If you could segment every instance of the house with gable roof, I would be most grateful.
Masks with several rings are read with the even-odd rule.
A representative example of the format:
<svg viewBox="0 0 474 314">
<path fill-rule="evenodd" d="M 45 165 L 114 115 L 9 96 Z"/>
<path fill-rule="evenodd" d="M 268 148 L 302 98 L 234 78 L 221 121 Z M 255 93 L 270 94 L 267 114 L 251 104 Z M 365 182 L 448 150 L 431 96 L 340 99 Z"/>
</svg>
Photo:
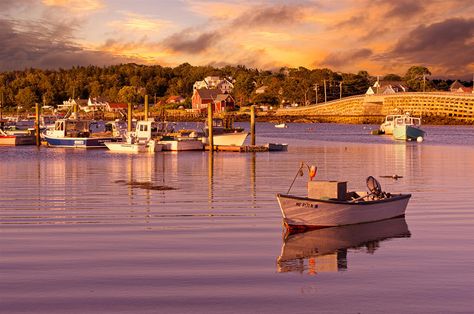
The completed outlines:
<svg viewBox="0 0 474 314">
<path fill-rule="evenodd" d="M 192 97 L 192 110 L 202 112 L 206 111 L 209 105 L 213 105 L 213 112 L 217 113 L 232 110 L 235 108 L 235 102 L 233 98 L 230 94 L 223 93 L 218 89 L 208 89 L 204 88 L 195 90 Z"/>
<path fill-rule="evenodd" d="M 204 78 L 204 80 L 200 81 L 196 81 L 193 86 L 193 90 L 206 89 L 218 89 L 223 93 L 229 93 L 233 91 L 234 86 L 230 79 L 226 78 L 221 79 L 219 76 L 209 76 Z"/>
<path fill-rule="evenodd" d="M 400 81 L 376 81 L 373 86 L 369 87 L 366 93 L 366 95 L 382 94 L 393 94 L 403 92 L 407 92 L 409 88 Z"/>
<path fill-rule="evenodd" d="M 474 91 L 472 87 L 467 87 L 463 85 L 458 81 L 457 80 L 451 84 L 450 89 L 451 92 L 464 93 L 474 93 Z"/>
</svg>

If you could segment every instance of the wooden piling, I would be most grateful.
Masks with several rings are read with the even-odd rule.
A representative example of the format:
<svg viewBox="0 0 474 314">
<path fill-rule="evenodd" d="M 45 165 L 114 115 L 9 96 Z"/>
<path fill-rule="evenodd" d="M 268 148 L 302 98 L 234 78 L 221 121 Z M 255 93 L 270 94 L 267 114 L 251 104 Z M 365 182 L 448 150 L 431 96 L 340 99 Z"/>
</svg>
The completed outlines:
<svg viewBox="0 0 474 314">
<path fill-rule="evenodd" d="M 208 104 L 208 139 L 209 137 L 208 143 L 211 153 L 214 149 L 213 134 L 213 112 L 212 103 Z"/>
<path fill-rule="evenodd" d="M 147 121 L 148 121 L 149 107 L 149 102 L 148 95 L 145 95 L 145 99 L 144 112 L 144 120 Z"/>
<path fill-rule="evenodd" d="M 132 130 L 132 104 L 130 103 L 128 103 L 128 107 L 127 120 L 127 128 L 128 132 L 131 132 Z"/>
<path fill-rule="evenodd" d="M 36 146 L 40 146 L 41 145 L 40 132 L 40 115 L 39 104 L 37 103 L 35 103 L 35 132 L 36 142 Z"/>
<path fill-rule="evenodd" d="M 75 102 L 73 106 L 74 118 L 74 119 L 78 119 L 78 104 Z"/>
<path fill-rule="evenodd" d="M 256 141 L 255 126 L 255 105 L 252 105 L 251 108 L 250 121 L 251 139 L 251 144 L 252 146 L 256 145 Z"/>
</svg>

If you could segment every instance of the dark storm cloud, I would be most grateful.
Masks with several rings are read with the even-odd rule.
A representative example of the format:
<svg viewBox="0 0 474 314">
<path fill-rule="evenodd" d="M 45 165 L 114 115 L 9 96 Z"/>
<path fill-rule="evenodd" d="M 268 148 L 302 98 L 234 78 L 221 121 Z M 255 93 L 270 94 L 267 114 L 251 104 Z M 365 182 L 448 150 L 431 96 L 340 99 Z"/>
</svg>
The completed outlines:
<svg viewBox="0 0 474 314">
<path fill-rule="evenodd" d="M 283 26 L 297 23 L 303 16 L 303 6 L 299 5 L 281 5 L 279 6 L 270 6 L 256 7 L 244 13 L 232 21 L 231 27 L 243 28 L 250 27 L 275 26 L 281 25 Z"/>
<path fill-rule="evenodd" d="M 67 68 L 76 65 L 87 65 L 92 64 L 99 65 L 103 65 L 133 61 L 128 59 L 113 56 L 107 53 L 101 52 L 88 51 L 78 46 L 73 43 L 72 28 L 66 24 L 46 22 L 47 21 L 21 23 L 12 21 L 5 19 L 0 19 L 0 71 L 11 70 L 19 70 L 30 67 L 48 69 L 55 69 L 60 67 Z"/>
<path fill-rule="evenodd" d="M 349 65 L 353 63 L 362 59 L 367 59 L 373 55 L 373 50 L 365 48 L 360 49 L 342 52 L 338 52 L 330 54 L 321 62 L 322 65 L 335 67 L 339 67 Z"/>
<path fill-rule="evenodd" d="M 474 23 L 474 19 L 451 18 L 439 23 L 435 23 L 427 26 L 423 25 L 419 26 L 405 36 L 401 38 L 391 51 L 383 55 L 378 56 L 377 59 L 388 61 L 401 62 L 409 64 L 416 64 L 435 65 L 445 68 L 447 72 L 455 73 L 466 69 L 467 65 L 474 62 Z"/>
<path fill-rule="evenodd" d="M 420 2 L 411 0 L 407 1 L 395 1 L 388 4 L 392 7 L 385 13 L 385 17 L 394 17 L 403 19 L 408 18 L 414 17 L 422 13 L 424 10 L 423 4 Z"/>
<path fill-rule="evenodd" d="M 162 45 L 167 48 L 179 53 L 204 53 L 207 49 L 213 45 L 217 45 L 225 36 L 239 29 L 260 27 L 282 25 L 280 26 L 294 24 L 302 17 L 301 8 L 295 5 L 282 5 L 280 6 L 262 6 L 256 7 L 225 23 L 215 30 L 211 31 L 197 32 L 193 29 L 186 29 L 174 34 L 163 40 Z"/>
<path fill-rule="evenodd" d="M 205 51 L 214 44 L 218 42 L 222 38 L 221 34 L 217 31 L 208 32 L 200 33 L 195 33 L 190 29 L 186 29 L 178 33 L 172 35 L 163 41 L 163 45 L 168 48 L 176 52 L 185 53 L 200 53 Z"/>
</svg>

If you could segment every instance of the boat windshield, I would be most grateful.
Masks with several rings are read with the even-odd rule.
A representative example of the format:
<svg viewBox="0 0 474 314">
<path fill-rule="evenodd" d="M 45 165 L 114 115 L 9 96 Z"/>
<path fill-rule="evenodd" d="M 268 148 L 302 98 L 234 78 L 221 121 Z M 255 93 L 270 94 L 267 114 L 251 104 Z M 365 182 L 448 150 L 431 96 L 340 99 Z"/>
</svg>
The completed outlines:
<svg viewBox="0 0 474 314">
<path fill-rule="evenodd" d="M 409 125 L 420 126 L 421 124 L 421 119 L 419 118 L 407 117 L 403 117 L 401 118 L 397 118 L 395 121 L 396 124 L 400 126 L 401 125 Z"/>
</svg>

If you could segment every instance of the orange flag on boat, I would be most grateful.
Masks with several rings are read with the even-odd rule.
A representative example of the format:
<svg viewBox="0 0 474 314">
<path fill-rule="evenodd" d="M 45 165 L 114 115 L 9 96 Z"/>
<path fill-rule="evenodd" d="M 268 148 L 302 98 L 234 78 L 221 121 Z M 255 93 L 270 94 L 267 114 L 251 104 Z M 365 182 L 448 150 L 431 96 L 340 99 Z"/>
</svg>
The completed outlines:
<svg viewBox="0 0 474 314">
<path fill-rule="evenodd" d="M 309 168 L 309 173 L 310 181 L 314 180 L 313 179 L 316 175 L 317 171 L 317 167 L 313 165 Z"/>
</svg>

